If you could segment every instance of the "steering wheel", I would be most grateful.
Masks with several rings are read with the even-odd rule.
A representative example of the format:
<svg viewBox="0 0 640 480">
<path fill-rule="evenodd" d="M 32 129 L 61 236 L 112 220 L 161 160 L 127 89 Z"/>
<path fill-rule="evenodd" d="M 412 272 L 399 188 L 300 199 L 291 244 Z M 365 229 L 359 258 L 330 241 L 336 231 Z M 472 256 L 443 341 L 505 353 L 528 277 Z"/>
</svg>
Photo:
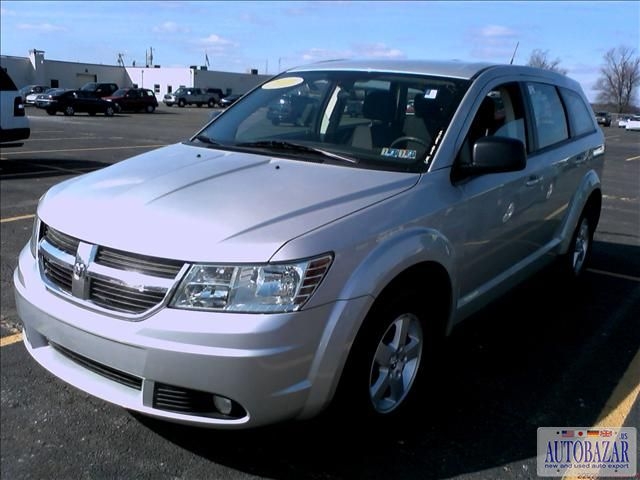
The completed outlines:
<svg viewBox="0 0 640 480">
<path fill-rule="evenodd" d="M 421 144 L 426 150 L 428 147 L 427 143 L 423 140 L 417 137 L 409 136 L 403 136 L 396 139 L 391 143 L 390 148 L 394 147 L 397 144 L 403 142 L 413 142 Z"/>
</svg>

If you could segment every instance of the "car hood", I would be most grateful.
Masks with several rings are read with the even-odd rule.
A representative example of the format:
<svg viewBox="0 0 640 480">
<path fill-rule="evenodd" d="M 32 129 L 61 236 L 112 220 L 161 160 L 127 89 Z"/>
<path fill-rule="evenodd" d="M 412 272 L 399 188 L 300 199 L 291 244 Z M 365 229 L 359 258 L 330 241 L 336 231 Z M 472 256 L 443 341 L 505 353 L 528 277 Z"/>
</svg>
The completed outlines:
<svg viewBox="0 0 640 480">
<path fill-rule="evenodd" d="M 177 144 L 146 153 L 103 169 L 71 179 L 51 188 L 37 209 L 39 217 L 51 227 L 84 241 L 142 254 L 192 261 L 216 261 L 237 262 L 266 261 L 287 241 L 412 187 L 419 175 L 372 170 L 278 158 L 254 154 L 222 151 L 183 144 Z"/>
</svg>

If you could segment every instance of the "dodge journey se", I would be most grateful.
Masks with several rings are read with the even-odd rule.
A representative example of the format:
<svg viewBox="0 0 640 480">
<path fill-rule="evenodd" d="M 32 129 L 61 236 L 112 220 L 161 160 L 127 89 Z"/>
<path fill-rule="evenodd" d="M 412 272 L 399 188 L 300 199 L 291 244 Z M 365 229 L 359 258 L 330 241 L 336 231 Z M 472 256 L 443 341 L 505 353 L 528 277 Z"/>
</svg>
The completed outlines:
<svg viewBox="0 0 640 480">
<path fill-rule="evenodd" d="M 579 84 L 562 74 L 523 66 L 452 62 L 329 61 L 291 69 L 260 84 L 182 143 L 158 149 L 55 185 L 40 200 L 31 238 L 20 254 L 14 278 L 17 308 L 24 325 L 24 344 L 33 358 L 55 376 L 90 394 L 133 411 L 169 421 L 215 428 L 245 428 L 316 416 L 332 404 L 373 419 L 392 418 L 410 406 L 426 373 L 438 368 L 437 346 L 460 322 L 551 262 L 569 279 L 577 279 L 586 267 L 601 209 L 601 177 L 605 148 L 603 134 Z M 302 106 L 275 123 L 269 113 L 285 97 Z"/>
</svg>

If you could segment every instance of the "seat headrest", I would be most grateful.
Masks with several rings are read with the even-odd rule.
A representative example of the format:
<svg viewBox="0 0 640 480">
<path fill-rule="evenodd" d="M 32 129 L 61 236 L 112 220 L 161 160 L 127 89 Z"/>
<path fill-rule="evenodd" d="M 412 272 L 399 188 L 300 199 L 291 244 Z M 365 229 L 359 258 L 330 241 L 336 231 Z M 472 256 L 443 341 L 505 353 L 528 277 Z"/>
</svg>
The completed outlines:
<svg viewBox="0 0 640 480">
<path fill-rule="evenodd" d="M 391 93 L 386 91 L 372 91 L 367 94 L 364 100 L 363 107 L 363 116 L 370 119 L 390 122 L 394 120 L 395 106 Z"/>
</svg>

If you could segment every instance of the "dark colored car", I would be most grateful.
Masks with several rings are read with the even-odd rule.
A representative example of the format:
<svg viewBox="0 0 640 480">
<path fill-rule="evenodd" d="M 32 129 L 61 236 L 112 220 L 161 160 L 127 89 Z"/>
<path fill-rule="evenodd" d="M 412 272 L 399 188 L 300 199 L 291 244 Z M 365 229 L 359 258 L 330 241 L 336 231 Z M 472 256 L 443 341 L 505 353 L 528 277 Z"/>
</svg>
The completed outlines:
<svg viewBox="0 0 640 480">
<path fill-rule="evenodd" d="M 47 98 L 36 99 L 36 106 L 45 109 L 49 115 L 54 115 L 58 112 L 63 112 L 65 116 L 70 116 L 76 113 L 87 113 L 92 116 L 101 113 L 107 116 L 113 116 L 115 112 L 114 103 L 94 96 L 91 92 L 87 92 L 80 90 L 57 90 L 49 94 L 40 95 Z"/>
<path fill-rule="evenodd" d="M 227 108 L 228 107 L 234 103 L 241 97 L 244 95 L 242 94 L 230 94 L 219 100 L 219 106 L 223 108 Z"/>
<path fill-rule="evenodd" d="M 602 111 L 595 113 L 596 119 L 598 124 L 603 126 L 608 127 L 611 125 L 612 119 L 610 113 Z"/>
<path fill-rule="evenodd" d="M 116 92 L 119 88 L 116 83 L 107 83 L 89 82 L 82 86 L 80 90 L 84 92 L 91 93 L 93 96 L 101 98 L 109 96 Z"/>
<path fill-rule="evenodd" d="M 124 111 L 131 111 L 136 112 L 143 111 L 147 113 L 153 113 L 158 106 L 158 101 L 153 91 L 149 89 L 139 88 L 123 88 L 118 90 L 111 96 L 104 97 L 104 99 L 113 103 L 114 107 L 117 112 Z"/>
</svg>

